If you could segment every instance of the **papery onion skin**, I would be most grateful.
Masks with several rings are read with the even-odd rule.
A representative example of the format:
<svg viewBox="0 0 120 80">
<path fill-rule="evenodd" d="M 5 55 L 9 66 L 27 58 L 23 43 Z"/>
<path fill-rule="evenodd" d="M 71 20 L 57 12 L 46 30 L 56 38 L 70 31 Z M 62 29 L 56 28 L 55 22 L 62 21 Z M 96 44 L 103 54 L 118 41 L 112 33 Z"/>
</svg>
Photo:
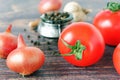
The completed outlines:
<svg viewBox="0 0 120 80">
<path fill-rule="evenodd" d="M 24 43 L 25 42 L 21 42 L 19 43 L 18 41 L 18 48 L 14 50 L 9 54 L 7 58 L 6 63 L 8 67 L 8 68 L 15 72 L 16 72 L 22 75 L 29 75 L 31 74 L 37 70 L 41 68 L 44 63 L 45 59 L 45 55 L 44 55 L 43 51 L 38 48 L 34 47 L 28 47 L 25 45 L 24 44 Z M 22 43 L 23 43 L 22 45 L 21 43 Z"/>
<path fill-rule="evenodd" d="M 0 58 L 5 58 L 6 59 L 10 52 L 16 48 L 17 48 L 17 36 L 13 35 L 11 32 L 12 25 L 9 25 L 5 32 L 1 32 L 0 35 Z"/>
<path fill-rule="evenodd" d="M 41 14 L 42 14 L 52 11 L 56 11 L 60 9 L 62 5 L 62 0 L 41 0 L 38 6 L 38 9 Z"/>
<path fill-rule="evenodd" d="M 37 70 L 41 67 L 42 67 L 42 66 L 44 63 L 45 58 L 43 52 L 40 50 L 36 48 L 32 47 L 27 47 L 18 49 L 15 50 L 11 53 L 10 54 L 7 59 L 7 64 L 8 68 L 9 68 L 14 71 L 23 75 L 29 75 Z"/>
</svg>

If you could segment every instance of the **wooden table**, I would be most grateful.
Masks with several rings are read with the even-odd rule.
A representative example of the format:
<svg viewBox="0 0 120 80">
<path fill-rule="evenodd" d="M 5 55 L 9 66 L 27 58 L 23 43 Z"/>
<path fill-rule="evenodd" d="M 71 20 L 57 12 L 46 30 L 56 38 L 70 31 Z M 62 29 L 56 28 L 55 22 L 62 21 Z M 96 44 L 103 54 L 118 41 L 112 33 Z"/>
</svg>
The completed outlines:
<svg viewBox="0 0 120 80">
<path fill-rule="evenodd" d="M 58 53 L 57 46 L 57 39 L 50 39 L 42 37 L 39 40 L 38 37 L 38 33 L 31 31 L 28 25 L 29 22 L 39 18 L 40 15 L 37 9 L 37 6 L 39 2 L 39 0 L 0 0 L 0 32 L 3 32 L 9 24 L 12 24 L 13 26 L 12 31 L 14 35 L 22 34 L 24 37 L 27 44 L 27 45 L 31 46 L 35 46 L 40 48 L 44 51 L 46 58 L 46 60 L 42 68 L 37 71 L 29 76 L 23 77 L 20 75 L 8 69 L 5 62 L 5 59 L 0 59 L 0 80 L 119 80 L 120 78 L 120 77 L 115 70 L 113 66 L 112 59 L 112 55 L 114 48 L 115 47 L 108 46 L 106 45 L 105 53 L 102 59 L 97 63 L 91 66 L 87 67 L 77 67 L 73 66 L 68 63 L 60 56 L 53 55 L 53 53 Z M 104 7 L 109 0 L 73 0 L 76 1 L 82 6 L 85 8 L 89 8 L 93 10 L 92 11 L 89 15 L 88 13 L 88 19 L 85 21 L 92 23 L 93 18 L 98 11 L 104 8 Z M 31 40 L 36 40 L 40 42 L 42 44 L 39 46 L 37 46 L 32 43 L 31 44 Z M 66 3 L 70 1 L 71 0 L 64 0 L 63 3 L 61 10 Z M 28 35 L 30 35 L 30 38 L 28 38 Z M 120 0 L 115 0 L 117 1 L 119 1 Z M 115 1 L 114 0 L 110 0 L 113 1 Z"/>
</svg>

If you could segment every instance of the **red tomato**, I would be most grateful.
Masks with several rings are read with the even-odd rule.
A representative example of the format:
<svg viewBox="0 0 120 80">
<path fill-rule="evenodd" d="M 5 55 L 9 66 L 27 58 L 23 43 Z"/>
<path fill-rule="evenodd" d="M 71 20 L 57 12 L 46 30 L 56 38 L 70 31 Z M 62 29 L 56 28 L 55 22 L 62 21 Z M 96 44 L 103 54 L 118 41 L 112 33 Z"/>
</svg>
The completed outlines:
<svg viewBox="0 0 120 80">
<path fill-rule="evenodd" d="M 117 35 L 120 35 L 120 10 L 116 10 L 116 9 L 112 11 L 113 10 L 106 9 L 108 10 L 103 10 L 97 13 L 95 17 L 94 16 L 93 24 L 99 29 L 103 36 L 106 44 L 114 46 L 118 45 L 120 42 L 120 37 Z M 116 5 L 116 3 L 113 3 L 111 4 L 112 6 Z M 118 2 L 117 4 L 118 5 Z M 111 6 L 110 7 L 111 9 Z"/>
<path fill-rule="evenodd" d="M 120 73 L 120 44 L 118 44 L 118 45 L 115 49 L 113 53 L 113 63 L 115 68 L 119 75 Z"/>
<path fill-rule="evenodd" d="M 104 53 L 104 51 L 105 45 L 104 40 L 101 34 L 97 28 L 93 25 L 89 23 L 83 22 L 75 22 L 77 23 L 73 23 L 67 26 L 62 32 L 59 38 L 58 43 L 58 48 L 61 54 L 64 58 L 67 61 L 71 64 L 77 66 L 88 66 L 94 64 L 98 61 L 100 60 Z"/>
</svg>

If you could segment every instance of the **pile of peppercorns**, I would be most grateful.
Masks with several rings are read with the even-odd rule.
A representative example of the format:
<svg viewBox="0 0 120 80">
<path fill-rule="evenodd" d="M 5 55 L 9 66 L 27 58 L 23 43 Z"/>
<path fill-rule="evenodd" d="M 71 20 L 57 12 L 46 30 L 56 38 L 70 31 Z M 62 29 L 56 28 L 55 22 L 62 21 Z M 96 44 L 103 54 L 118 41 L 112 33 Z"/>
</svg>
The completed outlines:
<svg viewBox="0 0 120 80">
<path fill-rule="evenodd" d="M 47 22 L 54 24 L 58 24 L 63 23 L 67 20 L 65 19 L 68 18 L 70 16 L 68 12 L 48 12 L 50 13 L 46 13 L 42 16 L 41 17 L 42 20 L 46 22 Z"/>
</svg>

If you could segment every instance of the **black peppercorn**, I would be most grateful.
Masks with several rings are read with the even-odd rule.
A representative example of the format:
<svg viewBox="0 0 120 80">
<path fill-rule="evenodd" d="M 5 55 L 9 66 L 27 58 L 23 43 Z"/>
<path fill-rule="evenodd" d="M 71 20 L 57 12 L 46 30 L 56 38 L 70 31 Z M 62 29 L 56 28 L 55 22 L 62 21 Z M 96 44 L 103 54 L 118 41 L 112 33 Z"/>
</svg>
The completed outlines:
<svg viewBox="0 0 120 80">
<path fill-rule="evenodd" d="M 27 38 L 30 38 L 30 35 L 28 35 Z"/>
</svg>

